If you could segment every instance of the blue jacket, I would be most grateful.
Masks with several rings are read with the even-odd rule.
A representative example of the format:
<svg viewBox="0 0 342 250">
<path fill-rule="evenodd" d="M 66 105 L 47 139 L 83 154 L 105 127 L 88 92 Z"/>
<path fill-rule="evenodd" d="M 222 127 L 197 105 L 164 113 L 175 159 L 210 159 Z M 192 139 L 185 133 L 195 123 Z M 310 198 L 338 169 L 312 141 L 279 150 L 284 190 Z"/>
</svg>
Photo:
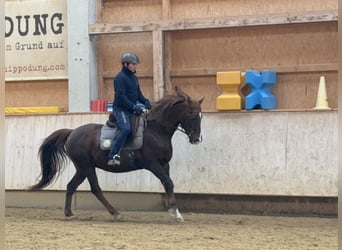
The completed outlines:
<svg viewBox="0 0 342 250">
<path fill-rule="evenodd" d="M 143 95 L 140 89 L 137 77 L 136 77 L 135 73 L 131 72 L 127 67 L 123 67 L 121 71 L 116 76 L 113 83 L 115 92 L 113 104 L 113 109 L 122 109 L 132 114 L 134 105 L 138 102 L 144 104 L 149 101 Z"/>
</svg>

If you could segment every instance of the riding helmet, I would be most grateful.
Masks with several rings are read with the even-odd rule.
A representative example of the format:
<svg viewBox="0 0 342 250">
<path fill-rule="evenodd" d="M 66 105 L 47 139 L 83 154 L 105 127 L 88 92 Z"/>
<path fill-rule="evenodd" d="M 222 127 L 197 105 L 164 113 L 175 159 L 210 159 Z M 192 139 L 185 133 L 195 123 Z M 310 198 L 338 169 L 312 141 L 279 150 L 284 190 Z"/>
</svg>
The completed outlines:
<svg viewBox="0 0 342 250">
<path fill-rule="evenodd" d="M 122 64 L 127 63 L 140 64 L 140 60 L 137 55 L 131 52 L 126 52 L 122 54 L 121 58 L 121 62 Z"/>
</svg>

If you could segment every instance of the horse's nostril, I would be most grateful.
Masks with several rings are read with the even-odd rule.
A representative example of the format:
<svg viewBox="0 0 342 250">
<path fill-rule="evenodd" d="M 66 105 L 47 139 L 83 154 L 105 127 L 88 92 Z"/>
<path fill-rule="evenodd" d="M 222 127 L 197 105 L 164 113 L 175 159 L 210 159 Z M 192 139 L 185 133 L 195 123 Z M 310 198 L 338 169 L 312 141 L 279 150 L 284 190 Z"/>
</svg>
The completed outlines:
<svg viewBox="0 0 342 250">
<path fill-rule="evenodd" d="M 196 139 L 190 142 L 193 144 L 198 144 L 202 141 L 200 139 Z"/>
</svg>

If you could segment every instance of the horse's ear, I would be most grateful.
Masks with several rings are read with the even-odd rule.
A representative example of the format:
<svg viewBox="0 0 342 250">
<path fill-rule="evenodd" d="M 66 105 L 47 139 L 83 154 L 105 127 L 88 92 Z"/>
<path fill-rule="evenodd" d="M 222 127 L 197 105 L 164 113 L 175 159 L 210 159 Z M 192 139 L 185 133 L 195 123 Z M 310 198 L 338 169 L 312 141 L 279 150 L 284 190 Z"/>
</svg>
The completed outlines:
<svg viewBox="0 0 342 250">
<path fill-rule="evenodd" d="M 181 95 L 181 91 L 180 86 L 179 88 L 176 84 L 174 87 L 174 89 L 177 95 Z"/>
<path fill-rule="evenodd" d="M 200 103 L 198 104 L 202 104 L 202 103 L 204 99 L 204 97 L 202 97 L 198 102 Z"/>
<path fill-rule="evenodd" d="M 184 97 L 186 102 L 189 102 L 191 100 L 190 96 L 187 95 L 180 87 L 176 86 L 175 85 L 175 90 L 178 96 Z"/>
<path fill-rule="evenodd" d="M 182 96 L 187 96 L 181 88 L 176 85 L 175 88 L 175 92 L 176 90 L 177 95 Z"/>
</svg>

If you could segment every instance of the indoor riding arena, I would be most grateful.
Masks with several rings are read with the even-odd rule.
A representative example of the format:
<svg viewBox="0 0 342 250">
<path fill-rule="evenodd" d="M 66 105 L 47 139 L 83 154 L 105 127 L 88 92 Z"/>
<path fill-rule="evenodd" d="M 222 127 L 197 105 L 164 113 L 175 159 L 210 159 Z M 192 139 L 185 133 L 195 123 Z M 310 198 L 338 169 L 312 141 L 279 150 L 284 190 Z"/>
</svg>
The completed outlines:
<svg viewBox="0 0 342 250">
<path fill-rule="evenodd" d="M 259 249 L 337 249 L 338 103 L 337 93 L 338 87 L 338 0 L 299 1 L 267 0 L 236 1 L 206 0 L 5 0 L 5 105 L 5 132 L 6 250 L 47 249 L 65 250 L 86 249 L 211 249 Z M 136 74 L 142 92 L 154 105 L 144 116 L 148 118 L 170 95 L 181 98 L 161 114 L 165 121 L 164 129 L 171 130 L 172 158 L 168 164 L 143 162 L 139 166 L 153 165 L 157 169 L 154 173 L 149 167 L 136 167 L 116 174 L 109 167 L 92 163 L 92 178 L 87 171 L 72 198 L 68 202 L 77 171 L 85 166 L 66 156 L 62 168 L 53 173 L 54 166 L 62 157 L 45 155 L 49 150 L 72 151 L 64 144 L 59 136 L 49 149 L 39 151 L 45 139 L 58 130 L 73 132 L 81 126 L 94 123 L 105 125 L 111 112 L 114 93 L 113 80 L 122 67 L 120 59 L 124 52 L 134 52 L 140 59 Z M 201 105 L 194 118 L 183 117 L 168 125 L 171 114 L 182 115 L 186 110 L 176 105 Z M 49 185 L 34 191 L 29 188 L 50 174 L 54 177 Z M 100 151 L 100 133 L 81 134 L 79 140 L 95 134 L 97 143 L 90 149 Z M 144 156 L 145 136 L 142 148 L 131 151 L 130 157 Z M 196 123 L 202 129 L 194 144 L 192 125 Z M 152 130 L 147 119 L 144 135 Z M 80 154 L 85 164 L 90 154 Z M 82 150 L 89 144 L 81 144 L 74 148 Z M 160 155 L 166 143 L 155 150 Z M 64 143 L 71 142 L 71 137 L 65 137 Z M 88 180 L 99 184 L 89 184 Z"/>
</svg>

